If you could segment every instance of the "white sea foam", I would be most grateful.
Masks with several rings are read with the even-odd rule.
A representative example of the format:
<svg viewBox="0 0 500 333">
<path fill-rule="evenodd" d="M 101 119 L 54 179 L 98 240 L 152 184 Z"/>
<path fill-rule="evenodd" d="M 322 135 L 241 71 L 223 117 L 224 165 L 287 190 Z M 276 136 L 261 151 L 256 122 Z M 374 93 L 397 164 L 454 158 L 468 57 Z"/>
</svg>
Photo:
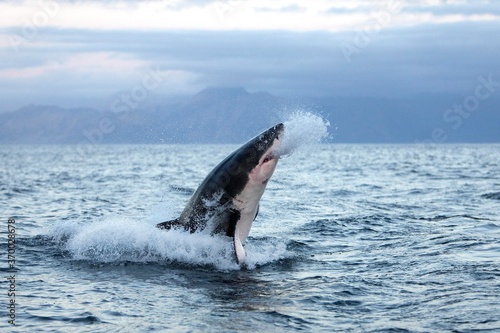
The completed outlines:
<svg viewBox="0 0 500 333">
<path fill-rule="evenodd" d="M 116 217 L 104 219 L 86 224 L 79 224 L 75 222 L 59 223 L 52 234 L 55 240 L 77 260 L 86 260 L 97 263 L 147 262 L 170 263 L 174 262 L 197 266 L 211 266 L 221 270 L 235 270 L 240 269 L 234 258 L 233 242 L 229 237 L 221 236 L 212 236 L 202 232 L 192 233 L 182 230 L 160 230 L 148 221 L 140 221 L 127 218 Z M 248 243 L 245 247 L 247 254 L 246 266 L 250 269 L 286 258 L 291 256 L 283 241 L 257 241 Z"/>
<path fill-rule="evenodd" d="M 297 110 L 287 116 L 284 122 L 285 128 L 281 146 L 278 152 L 280 154 L 290 154 L 298 148 L 320 143 L 328 139 L 330 135 L 329 134 L 328 129 L 330 125 L 328 121 L 321 117 L 322 116 L 307 111 Z"/>
</svg>

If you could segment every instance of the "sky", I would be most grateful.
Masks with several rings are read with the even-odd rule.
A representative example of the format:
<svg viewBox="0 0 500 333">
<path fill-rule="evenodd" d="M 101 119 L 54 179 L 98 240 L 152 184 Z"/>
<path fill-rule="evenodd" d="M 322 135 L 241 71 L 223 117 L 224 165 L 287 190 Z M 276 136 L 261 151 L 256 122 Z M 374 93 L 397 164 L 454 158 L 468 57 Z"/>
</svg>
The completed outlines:
<svg viewBox="0 0 500 333">
<path fill-rule="evenodd" d="M 128 92 L 137 98 L 192 94 L 211 86 L 232 86 L 243 87 L 252 92 L 265 91 L 282 96 L 305 97 L 372 97 L 395 98 L 448 94 L 465 97 L 472 94 L 480 79 L 489 77 L 492 82 L 500 82 L 500 1 L 476 0 L 403 0 L 377 1 L 355 0 L 348 1 L 326 0 L 183 0 L 125 1 L 121 0 L 93 1 L 64 0 L 0 1 L 0 112 L 12 111 L 28 104 L 54 104 L 68 107 L 81 106 L 94 106 L 120 92 Z"/>
</svg>

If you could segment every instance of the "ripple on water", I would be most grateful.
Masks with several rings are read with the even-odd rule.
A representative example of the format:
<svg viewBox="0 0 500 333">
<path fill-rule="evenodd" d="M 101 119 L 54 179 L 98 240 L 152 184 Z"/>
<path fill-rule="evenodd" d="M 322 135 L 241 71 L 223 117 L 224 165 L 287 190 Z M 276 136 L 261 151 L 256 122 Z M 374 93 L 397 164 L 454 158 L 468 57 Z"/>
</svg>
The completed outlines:
<svg viewBox="0 0 500 333">
<path fill-rule="evenodd" d="M 27 310 L 27 315 L 28 313 L 27 319 L 40 322 L 57 322 L 77 324 L 85 325 L 102 323 L 102 321 L 96 316 L 89 312 L 84 312 L 80 314 L 73 316 L 64 316 L 44 315 L 42 311 Z M 48 312 L 52 314 L 52 311 Z"/>
<path fill-rule="evenodd" d="M 480 196 L 483 198 L 486 199 L 496 200 L 500 200 L 500 192 L 492 192 L 490 193 L 486 193 Z"/>
</svg>

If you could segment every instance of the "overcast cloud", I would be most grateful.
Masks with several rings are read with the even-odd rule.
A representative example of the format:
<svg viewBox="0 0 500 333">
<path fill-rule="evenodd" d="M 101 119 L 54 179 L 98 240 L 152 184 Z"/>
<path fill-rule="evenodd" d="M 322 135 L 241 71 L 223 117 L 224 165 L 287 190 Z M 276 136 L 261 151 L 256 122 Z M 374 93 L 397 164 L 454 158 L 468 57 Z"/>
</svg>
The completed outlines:
<svg viewBox="0 0 500 333">
<path fill-rule="evenodd" d="M 378 96 L 399 98 L 429 93 L 468 94 L 477 84 L 477 77 L 491 75 L 500 82 L 500 4 L 496 1 L 319 1 L 250 1 L 240 0 L 218 1 L 118 1 L 96 2 L 43 0 L 39 1 L 0 1 L 0 112 L 12 110 L 27 104 L 89 105 L 116 93 L 144 83 L 144 79 L 152 70 L 161 80 L 154 93 L 171 95 L 194 93 L 208 86 L 241 86 L 253 91 L 267 91 L 278 95 L 307 96 Z"/>
</svg>

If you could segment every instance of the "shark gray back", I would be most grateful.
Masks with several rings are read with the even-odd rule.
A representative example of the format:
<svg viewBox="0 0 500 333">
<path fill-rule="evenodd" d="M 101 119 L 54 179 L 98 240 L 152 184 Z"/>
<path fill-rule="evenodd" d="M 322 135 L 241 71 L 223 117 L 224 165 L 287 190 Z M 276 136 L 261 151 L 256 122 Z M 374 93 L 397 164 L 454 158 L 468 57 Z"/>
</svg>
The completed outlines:
<svg viewBox="0 0 500 333">
<path fill-rule="evenodd" d="M 239 263 L 243 263 L 245 259 L 245 252 L 242 245 L 248 235 L 252 223 L 258 212 L 259 202 L 269 180 L 273 173 L 279 159 L 278 149 L 280 145 L 280 138 L 284 130 L 284 124 L 277 124 L 249 141 L 232 153 L 216 166 L 206 177 L 192 196 L 178 219 L 156 224 L 159 229 L 183 228 L 192 232 L 205 230 L 213 234 L 222 234 L 233 238 L 236 258 Z"/>
</svg>

